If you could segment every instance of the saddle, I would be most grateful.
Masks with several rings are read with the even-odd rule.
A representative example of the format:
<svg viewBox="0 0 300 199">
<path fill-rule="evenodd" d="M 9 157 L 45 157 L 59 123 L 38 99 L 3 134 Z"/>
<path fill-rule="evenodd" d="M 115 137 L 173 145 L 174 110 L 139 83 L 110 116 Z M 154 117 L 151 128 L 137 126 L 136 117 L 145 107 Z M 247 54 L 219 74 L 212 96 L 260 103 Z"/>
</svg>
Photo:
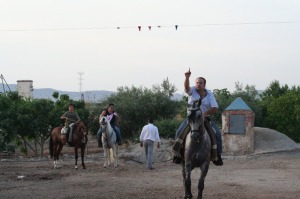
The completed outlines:
<svg viewBox="0 0 300 199">
<path fill-rule="evenodd" d="M 172 149 L 173 155 L 174 153 L 173 163 L 178 164 L 180 164 L 182 161 L 182 153 L 181 155 L 183 145 L 182 144 L 190 130 L 190 126 L 188 125 L 186 125 L 179 135 L 174 144 Z M 211 161 L 213 161 L 213 162 L 218 160 L 217 153 L 217 151 L 216 138 L 211 126 L 210 126 L 209 122 L 210 122 L 208 118 L 205 118 L 205 123 L 204 121 L 205 127 L 205 128 L 211 140 Z"/>
</svg>

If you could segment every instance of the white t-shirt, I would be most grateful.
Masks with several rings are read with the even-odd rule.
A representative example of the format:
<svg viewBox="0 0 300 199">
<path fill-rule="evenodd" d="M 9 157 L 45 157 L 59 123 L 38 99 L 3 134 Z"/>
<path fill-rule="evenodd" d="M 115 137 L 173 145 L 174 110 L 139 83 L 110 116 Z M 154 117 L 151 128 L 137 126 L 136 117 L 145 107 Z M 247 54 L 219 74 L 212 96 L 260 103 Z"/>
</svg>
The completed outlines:
<svg viewBox="0 0 300 199">
<path fill-rule="evenodd" d="M 203 113 L 207 112 L 210 108 L 214 107 L 218 108 L 218 105 L 214 96 L 212 92 L 211 91 L 206 89 L 206 91 L 207 95 L 202 99 L 201 104 L 201 109 Z M 192 104 L 191 105 L 196 101 L 197 101 L 202 98 L 201 97 L 198 93 L 195 86 L 191 87 L 190 86 L 190 91 L 186 94 L 188 94 L 188 104 Z"/>
</svg>

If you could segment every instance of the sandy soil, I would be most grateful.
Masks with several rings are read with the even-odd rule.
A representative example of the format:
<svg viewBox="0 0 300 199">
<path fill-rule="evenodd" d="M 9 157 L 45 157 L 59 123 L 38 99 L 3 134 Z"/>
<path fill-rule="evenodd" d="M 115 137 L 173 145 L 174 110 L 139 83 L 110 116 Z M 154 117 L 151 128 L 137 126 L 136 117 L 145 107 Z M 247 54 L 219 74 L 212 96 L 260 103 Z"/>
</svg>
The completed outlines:
<svg viewBox="0 0 300 199">
<path fill-rule="evenodd" d="M 172 144 L 172 140 L 163 140 L 161 149 L 155 152 L 155 170 L 151 171 L 146 169 L 144 162 L 144 150 L 137 144 L 124 144 L 119 150 L 120 156 L 119 167 L 115 168 L 114 167 L 104 168 L 103 150 L 97 147 L 95 140 L 89 139 L 88 152 L 85 159 L 87 169 L 83 170 L 80 164 L 78 170 L 74 169 L 73 147 L 64 147 L 63 151 L 64 155 L 60 164 L 63 166 L 59 169 L 53 169 L 53 160 L 46 158 L 32 158 L 17 156 L 10 158 L 2 158 L 0 164 L 0 198 L 114 198 L 118 199 L 133 198 L 183 198 L 183 188 L 181 170 L 181 166 L 173 163 L 170 159 L 171 154 L 169 151 Z M 204 198 L 241 199 L 241 198 L 264 199 L 300 198 L 300 149 L 293 149 L 295 150 L 255 154 L 244 156 L 224 156 L 224 165 L 220 167 L 211 164 L 205 183 Z M 195 169 L 192 173 L 192 192 L 195 199 L 197 196 L 197 185 L 200 174 L 200 169 Z"/>
</svg>

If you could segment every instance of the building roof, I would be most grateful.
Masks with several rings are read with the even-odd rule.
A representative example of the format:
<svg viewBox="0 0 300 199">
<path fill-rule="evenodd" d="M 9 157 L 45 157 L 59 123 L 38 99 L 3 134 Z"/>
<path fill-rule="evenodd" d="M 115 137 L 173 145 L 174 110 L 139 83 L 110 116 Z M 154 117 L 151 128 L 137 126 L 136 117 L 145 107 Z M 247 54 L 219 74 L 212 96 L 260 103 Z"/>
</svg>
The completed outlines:
<svg viewBox="0 0 300 199">
<path fill-rule="evenodd" d="M 225 110 L 247 110 L 252 111 L 250 107 L 245 103 L 241 97 L 239 97 L 235 99 Z"/>
</svg>

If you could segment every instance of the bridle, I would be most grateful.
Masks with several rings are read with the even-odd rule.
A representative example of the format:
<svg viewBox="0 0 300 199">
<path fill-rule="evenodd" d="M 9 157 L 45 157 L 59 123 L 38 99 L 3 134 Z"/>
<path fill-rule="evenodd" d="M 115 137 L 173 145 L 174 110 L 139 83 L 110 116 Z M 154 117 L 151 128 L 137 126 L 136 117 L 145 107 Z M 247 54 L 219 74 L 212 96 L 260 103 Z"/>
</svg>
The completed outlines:
<svg viewBox="0 0 300 199">
<path fill-rule="evenodd" d="M 202 122 L 203 125 L 203 121 L 198 121 L 199 122 L 199 126 L 198 127 L 193 129 L 191 125 L 191 121 L 196 122 L 198 122 L 195 120 L 199 120 L 203 119 L 202 112 L 200 108 L 201 107 L 198 107 L 194 108 L 188 109 L 188 126 L 189 124 L 191 131 L 190 129 L 191 135 L 192 137 L 195 142 L 199 143 L 201 140 L 201 130 L 204 130 L 200 128 L 202 127 L 201 122 Z M 200 110 L 200 117 L 197 115 Z M 194 133 L 196 134 L 193 134 Z"/>
</svg>

